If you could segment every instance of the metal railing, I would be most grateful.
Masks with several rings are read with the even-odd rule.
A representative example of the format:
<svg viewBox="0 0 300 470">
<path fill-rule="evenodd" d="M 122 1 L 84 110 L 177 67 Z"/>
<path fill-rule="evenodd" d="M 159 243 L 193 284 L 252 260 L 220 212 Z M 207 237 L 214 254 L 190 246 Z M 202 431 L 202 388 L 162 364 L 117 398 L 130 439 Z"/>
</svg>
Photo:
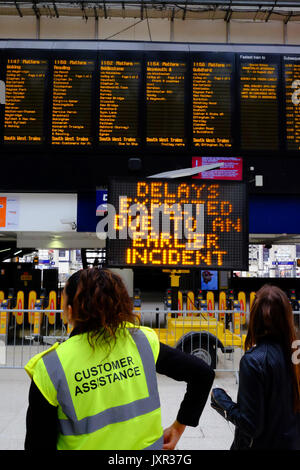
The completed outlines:
<svg viewBox="0 0 300 470">
<path fill-rule="evenodd" d="M 246 335 L 249 311 L 219 310 L 208 311 L 200 310 L 183 310 L 171 311 L 155 309 L 149 310 L 138 310 L 134 312 L 139 316 L 141 325 L 153 328 L 156 332 L 160 341 L 172 347 L 176 347 L 187 353 L 194 354 L 210 364 L 216 371 L 237 373 L 239 369 L 239 364 L 244 352 L 244 343 Z M 31 357 L 47 349 L 56 342 L 62 342 L 68 339 L 71 327 L 62 320 L 62 310 L 14 309 L 0 309 L 0 322 L 2 322 L 0 332 L 6 331 L 0 335 L 0 368 L 23 368 Z M 300 311 L 294 311 L 295 328 L 300 332 Z M 29 322 L 29 315 L 39 314 L 39 332 L 33 322 L 33 316 Z M 24 314 L 23 321 L 19 325 L 17 313 Z M 49 313 L 54 313 L 50 321 Z M 4 325 L 4 318 L 6 313 L 6 325 Z"/>
</svg>

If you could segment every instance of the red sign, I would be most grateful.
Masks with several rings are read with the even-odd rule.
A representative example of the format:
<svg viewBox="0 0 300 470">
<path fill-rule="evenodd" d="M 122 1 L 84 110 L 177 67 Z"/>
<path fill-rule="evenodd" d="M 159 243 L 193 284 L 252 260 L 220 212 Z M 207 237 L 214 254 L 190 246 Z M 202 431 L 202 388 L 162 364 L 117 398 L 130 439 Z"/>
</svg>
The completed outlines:
<svg viewBox="0 0 300 470">
<path fill-rule="evenodd" d="M 222 167 L 200 173 L 197 175 L 193 176 L 193 178 L 202 179 L 225 180 L 229 180 L 242 181 L 242 158 L 234 157 L 192 157 L 192 167 L 208 165 L 221 163 L 225 163 Z"/>
</svg>

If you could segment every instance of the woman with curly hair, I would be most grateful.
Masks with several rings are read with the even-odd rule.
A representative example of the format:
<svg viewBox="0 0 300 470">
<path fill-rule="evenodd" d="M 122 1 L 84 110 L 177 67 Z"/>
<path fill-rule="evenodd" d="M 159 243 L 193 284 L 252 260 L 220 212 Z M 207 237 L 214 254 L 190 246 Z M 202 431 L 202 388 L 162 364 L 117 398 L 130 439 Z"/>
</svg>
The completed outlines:
<svg viewBox="0 0 300 470">
<path fill-rule="evenodd" d="M 29 395 L 29 405 L 26 418 L 27 430 L 25 442 L 25 450 L 44 449 L 73 450 L 81 449 L 102 450 L 174 449 L 186 426 L 197 426 L 214 378 L 214 371 L 200 359 L 159 343 L 156 333 L 150 328 L 140 326 L 138 317 L 133 312 L 132 302 L 121 278 L 109 269 L 89 268 L 73 274 L 67 282 L 64 292 L 64 313 L 73 326 L 69 339 L 32 358 L 25 368 L 32 380 Z M 170 427 L 163 431 L 161 423 L 161 411 L 157 384 L 156 371 L 187 383 L 187 389 L 176 419 Z"/>
</svg>

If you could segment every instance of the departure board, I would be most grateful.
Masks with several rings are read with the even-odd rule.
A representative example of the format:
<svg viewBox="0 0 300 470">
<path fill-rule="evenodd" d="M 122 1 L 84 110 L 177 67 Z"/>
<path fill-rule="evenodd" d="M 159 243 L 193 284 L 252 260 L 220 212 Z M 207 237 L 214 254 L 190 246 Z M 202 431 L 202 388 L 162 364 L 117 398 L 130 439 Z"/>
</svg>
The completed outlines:
<svg viewBox="0 0 300 470">
<path fill-rule="evenodd" d="M 232 148 L 231 121 L 231 85 L 233 69 L 233 63 L 222 60 L 217 60 L 213 55 L 210 60 L 204 60 L 200 58 L 192 62 L 193 122 L 193 144 L 196 147 L 227 148 Z"/>
<path fill-rule="evenodd" d="M 8 58 L 6 68 L 6 93 L 4 119 L 4 133 L 3 137 L 4 143 L 22 143 L 39 144 L 44 141 L 44 108 L 45 82 L 48 65 L 48 61 L 41 59 L 32 59 Z"/>
<path fill-rule="evenodd" d="M 110 267 L 152 267 L 191 268 L 246 269 L 248 264 L 247 248 L 248 244 L 246 190 L 245 183 L 229 182 L 193 181 L 180 182 L 161 179 L 127 179 L 115 178 L 110 181 L 108 192 L 108 221 L 107 262 Z"/>
<path fill-rule="evenodd" d="M 52 135 L 51 140 L 53 145 L 80 146 L 90 146 L 92 142 L 91 120 L 92 92 L 92 88 L 93 74 L 96 63 L 92 60 L 57 59 L 54 61 L 53 80 L 52 126 Z"/>
<path fill-rule="evenodd" d="M 139 121 L 139 98 L 141 75 L 141 62 L 132 60 L 100 60 L 100 108 L 99 131 L 99 144 L 116 145 L 122 147 L 137 147 L 140 141 L 138 125 Z"/>
<path fill-rule="evenodd" d="M 283 56 L 284 66 L 285 88 L 286 134 L 286 144 L 287 150 L 300 150 L 300 56 Z"/>
<path fill-rule="evenodd" d="M 275 59 L 262 55 L 240 55 L 240 98 L 241 132 L 241 148 L 247 150 L 278 150 L 279 146 L 279 116 L 278 95 L 277 91 L 279 76 L 279 62 Z"/>
<path fill-rule="evenodd" d="M 146 63 L 146 113 L 147 117 L 146 136 L 146 141 L 147 145 L 154 145 L 160 147 L 167 147 L 176 148 L 184 147 L 186 143 L 185 130 L 185 85 L 186 63 L 180 60 L 165 61 L 157 60 L 148 60 Z"/>
</svg>

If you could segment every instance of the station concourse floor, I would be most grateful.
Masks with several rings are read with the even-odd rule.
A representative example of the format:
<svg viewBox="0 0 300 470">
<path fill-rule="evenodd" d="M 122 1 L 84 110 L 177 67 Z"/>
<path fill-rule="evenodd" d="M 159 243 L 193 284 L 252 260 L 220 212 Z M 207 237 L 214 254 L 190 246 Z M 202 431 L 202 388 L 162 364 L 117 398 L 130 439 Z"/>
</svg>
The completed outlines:
<svg viewBox="0 0 300 470">
<path fill-rule="evenodd" d="M 25 422 L 28 403 L 28 395 L 30 380 L 25 371 L 21 369 L 0 369 L 0 450 L 23 450 L 26 426 Z M 217 412 L 210 407 L 209 398 L 199 422 L 197 428 L 187 427 L 177 446 L 176 450 L 228 450 L 233 440 L 234 427 L 223 419 Z M 185 383 L 177 382 L 167 377 L 158 374 L 158 384 L 161 402 L 162 416 L 162 423 L 164 428 L 169 426 L 174 420 L 185 392 Z M 216 372 L 215 384 L 225 389 L 235 401 L 237 392 L 236 378 L 232 372 Z"/>
</svg>

